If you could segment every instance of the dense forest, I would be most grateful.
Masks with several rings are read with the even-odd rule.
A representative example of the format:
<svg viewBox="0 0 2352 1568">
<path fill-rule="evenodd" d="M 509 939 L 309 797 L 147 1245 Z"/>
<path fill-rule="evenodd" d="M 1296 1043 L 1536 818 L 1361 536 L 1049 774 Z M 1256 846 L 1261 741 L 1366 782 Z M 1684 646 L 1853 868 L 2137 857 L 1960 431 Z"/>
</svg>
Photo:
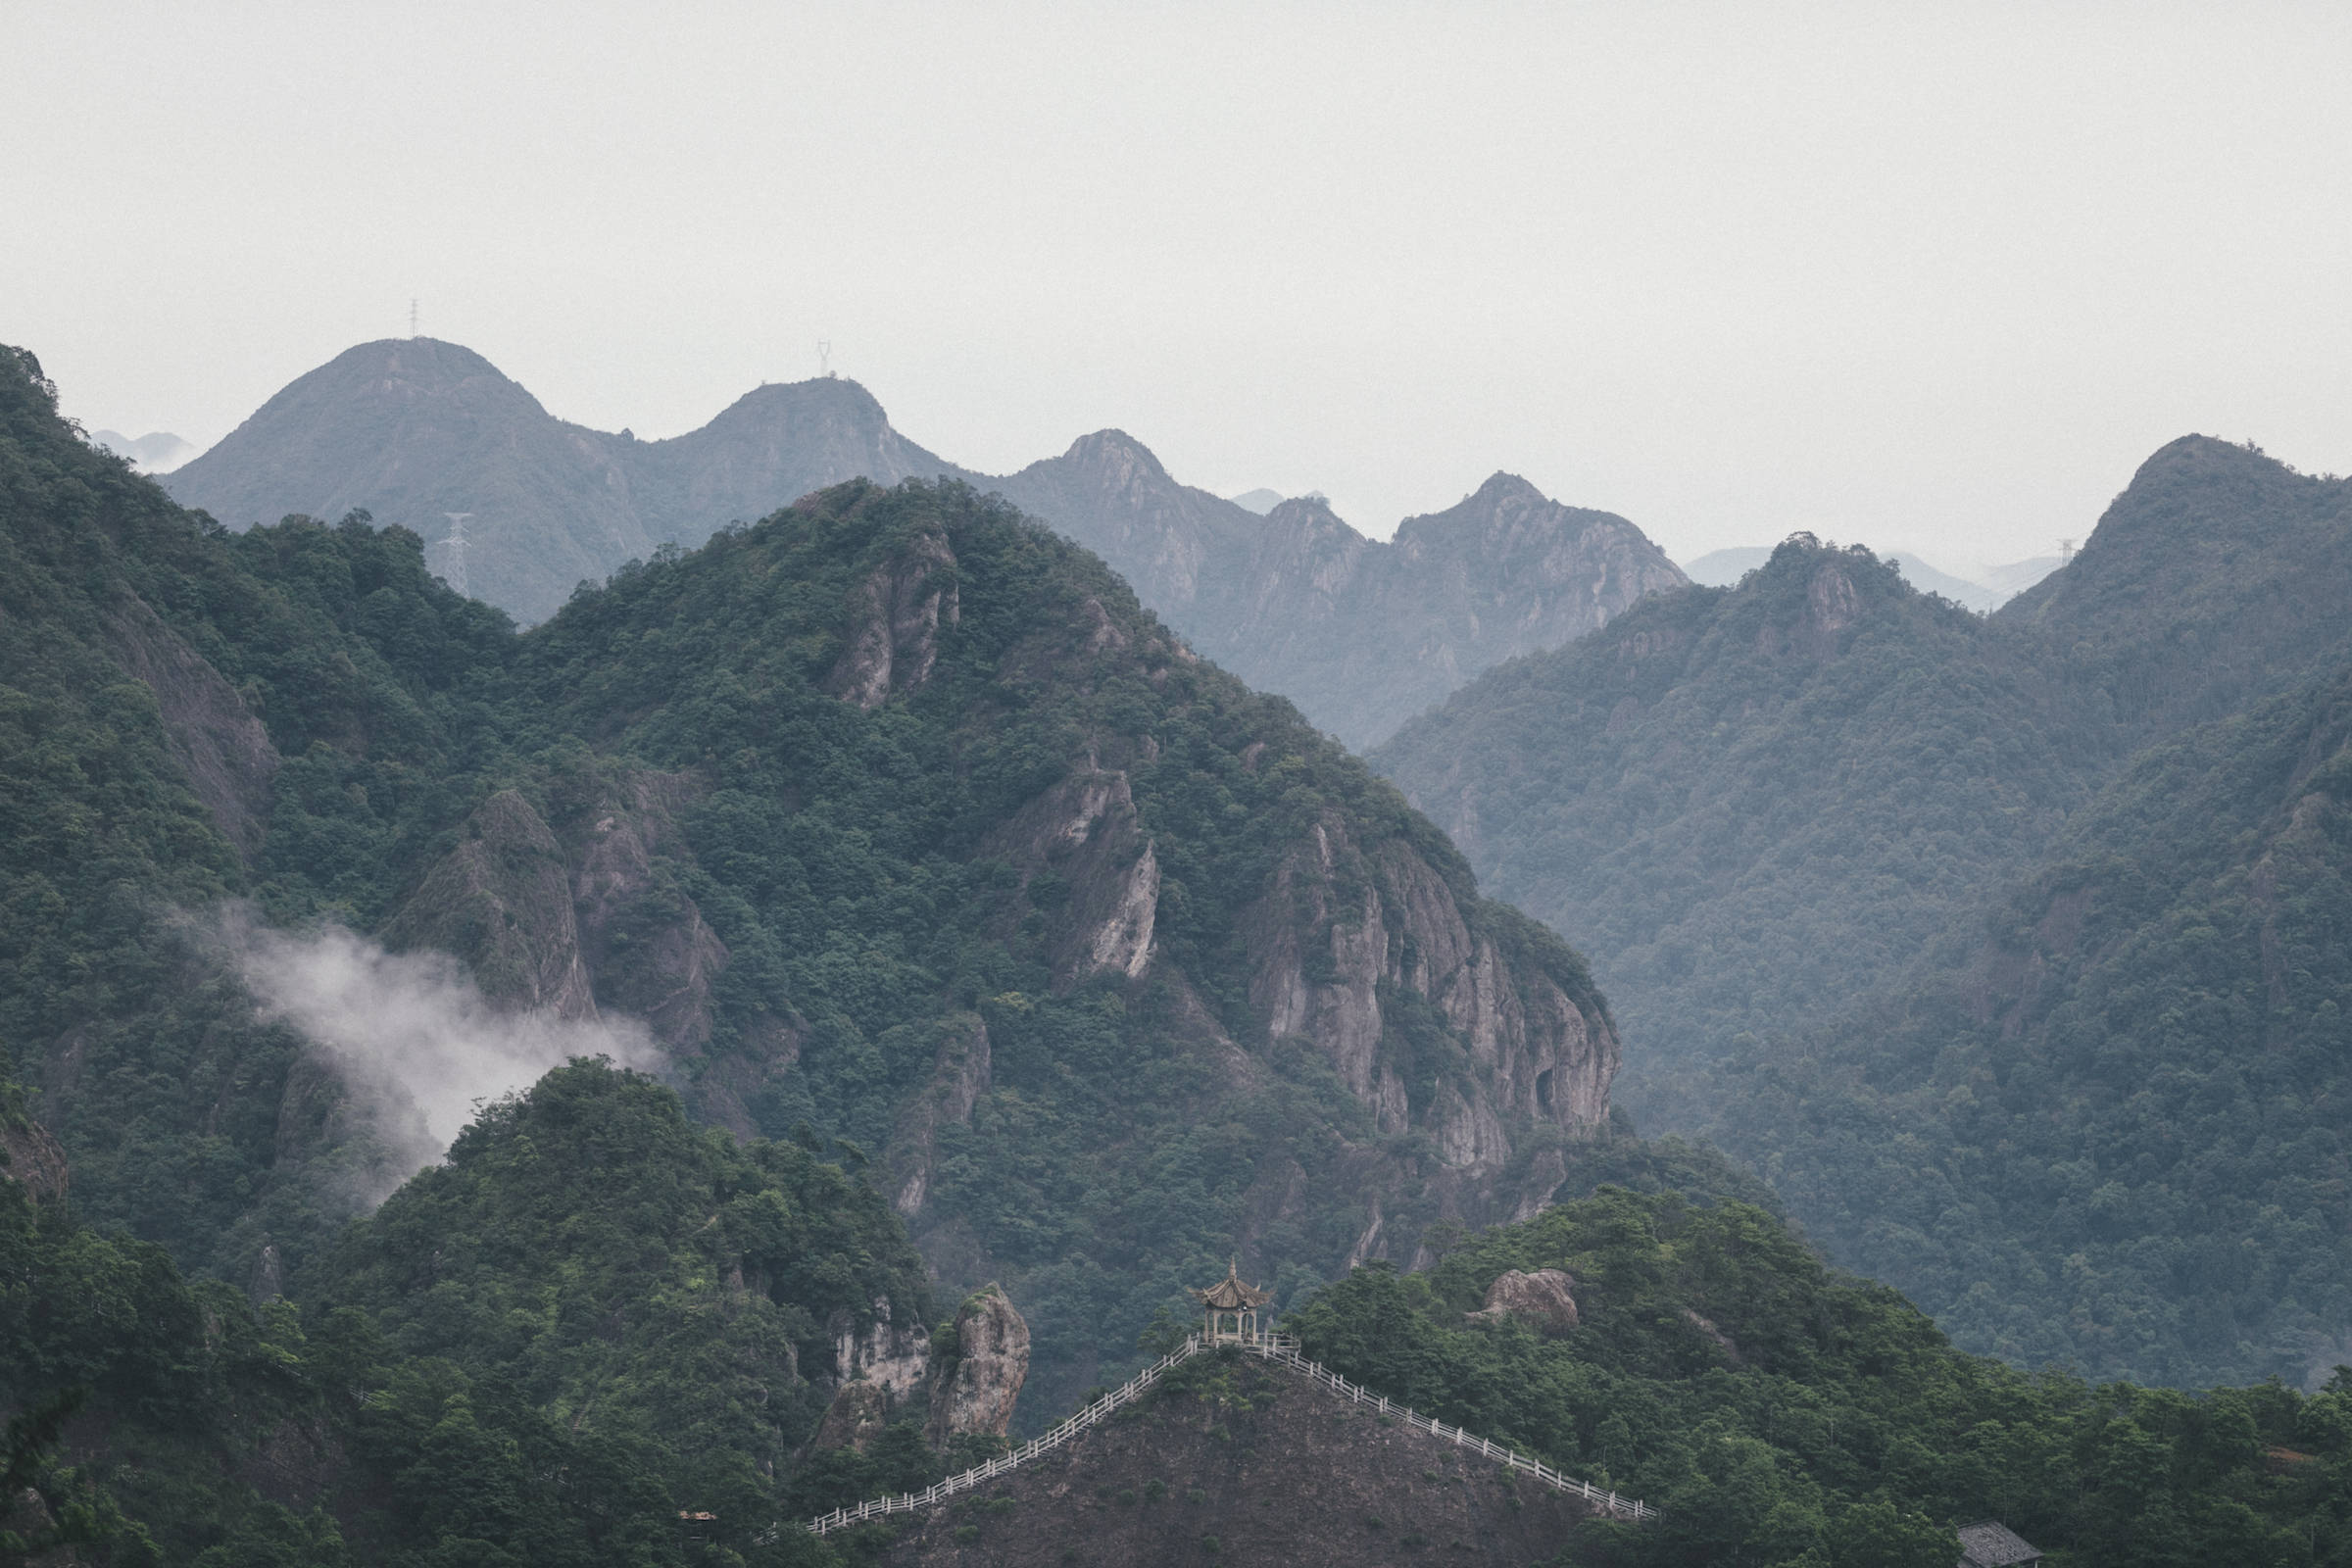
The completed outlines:
<svg viewBox="0 0 2352 1568">
<path fill-rule="evenodd" d="M 2352 483 L 2300 475 L 2245 447 L 2187 437 L 2151 458 L 2076 561 L 1986 620 L 1916 592 L 1868 552 L 1792 539 L 1737 586 L 1648 601 L 1584 644 L 1497 670 L 1375 757 L 1453 832 L 1484 878 L 1592 952 L 1638 1051 L 1621 1091 L 1638 1119 L 1718 1139 L 1763 1173 L 1841 1263 L 1900 1285 L 1973 1349 L 2180 1386 L 2274 1376 L 2316 1387 L 2352 1330 L 2352 1254 L 2345 1251 L 2337 981 L 2352 956 L 2335 776 L 2342 671 L 2352 667 Z"/>
<path fill-rule="evenodd" d="M 2045 859 L 1984 921 L 1936 944 L 1915 980 L 1838 1024 L 1727 1062 L 1713 1135 L 1755 1161 L 1835 1253 L 1928 1304 L 1960 1343 L 2030 1365 L 2068 1359 L 2179 1385 L 2270 1377 L 2315 1386 L 2352 1354 L 2352 1142 L 2345 1129 L 2347 1014 L 2352 1005 L 2352 675 L 2338 675 L 2151 750 L 2082 810 Z"/>
</svg>

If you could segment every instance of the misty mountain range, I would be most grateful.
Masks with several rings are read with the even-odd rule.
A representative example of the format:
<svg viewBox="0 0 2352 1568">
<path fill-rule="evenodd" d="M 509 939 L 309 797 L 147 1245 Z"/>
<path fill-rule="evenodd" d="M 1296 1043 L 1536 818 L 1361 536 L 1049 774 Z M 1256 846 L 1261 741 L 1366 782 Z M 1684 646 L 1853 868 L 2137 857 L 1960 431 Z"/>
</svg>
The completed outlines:
<svg viewBox="0 0 2352 1568">
<path fill-rule="evenodd" d="M 171 494 L 235 527 L 298 513 L 332 519 L 355 508 L 419 533 L 437 571 L 528 624 L 546 618 L 575 588 L 671 542 L 691 548 L 730 522 L 760 517 L 820 487 L 850 479 L 955 478 L 1004 497 L 1103 557 L 1191 646 L 1260 687 L 1291 697 L 1315 723 L 1354 746 L 1370 745 L 1483 668 L 1589 633 L 1646 593 L 1681 586 L 1684 574 L 1625 518 L 1554 504 L 1518 477 L 1498 473 L 1451 510 L 1406 520 L 1385 544 L 1358 534 L 1315 496 L 1283 501 L 1263 491 L 1234 502 L 1180 483 L 1131 435 L 1104 429 L 1010 475 L 982 475 L 935 455 L 895 430 L 876 400 L 856 382 L 829 378 L 756 388 L 697 431 L 653 443 L 562 421 L 476 353 L 428 338 L 361 344 L 288 385 L 217 446 L 169 476 Z"/>
<path fill-rule="evenodd" d="M 1287 1560 L 1356 1562 L 1389 1527 L 1344 1477 L 1394 1448 L 1389 1429 L 1216 1360 L 1066 1452 L 1081 1489 L 1048 1474 L 845 1555 L 788 1521 L 948 1472 L 1049 1421 L 1180 1333 L 1196 1286 L 1237 1257 L 1314 1356 L 1370 1387 L 1665 1503 L 1630 1560 L 1947 1563 L 1954 1522 L 1999 1513 L 2082 1561 L 2314 1560 L 2352 1474 L 2345 1036 L 2352 971 L 2352 488 L 2195 436 L 2153 456 L 2069 566 L 1984 617 L 1858 548 L 1794 536 L 1733 585 L 1645 592 L 1578 640 L 1492 666 L 1371 755 L 1415 799 L 1169 633 L 1175 614 L 1307 682 L 1392 619 L 1437 629 L 1408 653 L 1433 682 L 1568 606 L 1592 620 L 1626 538 L 1507 476 L 1373 547 L 1308 496 L 1250 511 L 1181 486 L 1115 431 L 990 486 L 1091 516 L 1168 606 L 1164 620 L 1098 558 L 962 479 L 849 482 L 615 569 L 531 629 L 450 587 L 416 530 L 302 515 L 231 532 L 74 437 L 30 354 L 0 362 L 0 1402 L 34 1410 L 78 1384 L 91 1417 L 29 1428 L 40 1508 L 87 1496 L 197 1563 L 686 1562 L 962 1562 L 973 1545 L 1081 1561 L 1112 1520 L 1168 1565 L 1221 1559 L 1179 1510 L 1246 1505 L 1280 1525 L 1232 1539 Z M 528 495 L 612 461 L 549 511 L 599 504 L 613 534 L 832 462 L 922 461 L 846 383 L 761 389 L 689 453 L 522 417 L 513 384 L 477 373 L 311 406 L 315 454 L 398 416 L 370 481 L 394 489 L 436 441 Z M 1492 1544 L 1536 1511 L 1431 1445 L 1382 1485 L 1381 1510 Z M 1731 1149 L 1637 1137 L 1614 1098 Z M 1829 1250 L 1932 1307 L 1826 1268 L 1779 1201 Z M 438 1165 L 416 1172 L 467 1100 L 480 1109 Z"/>
</svg>

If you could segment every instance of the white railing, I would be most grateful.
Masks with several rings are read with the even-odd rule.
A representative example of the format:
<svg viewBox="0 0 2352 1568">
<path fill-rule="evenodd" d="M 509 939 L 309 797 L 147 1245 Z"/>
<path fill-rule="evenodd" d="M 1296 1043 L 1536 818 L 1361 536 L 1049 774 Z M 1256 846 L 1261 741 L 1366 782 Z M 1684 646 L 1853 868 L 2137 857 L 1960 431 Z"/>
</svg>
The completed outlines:
<svg viewBox="0 0 2352 1568">
<path fill-rule="evenodd" d="M 923 1492 L 873 1498 L 857 1505 L 841 1507 L 807 1522 L 806 1528 L 817 1535 L 883 1516 L 925 1508 L 1010 1471 L 1066 1443 L 1147 1393 L 1168 1370 L 1210 1346 L 1197 1334 L 1113 1392 L 1104 1395 L 1047 1433 L 1015 1450 L 939 1482 Z M 1237 1344 L 1243 1350 L 1300 1372 L 1335 1393 L 1500 1464 L 1615 1514 L 1638 1521 L 1658 1518 L 1658 1510 L 1563 1474 L 1536 1460 L 1419 1414 L 1350 1383 L 1299 1354 L 1296 1339 L 1267 1333 L 1237 1340 L 1221 1336 L 1216 1344 Z M 774 1540 L 773 1530 L 762 1537 L 763 1543 Z"/>
<path fill-rule="evenodd" d="M 1599 1489 L 1494 1443 L 1416 1412 L 1352 1384 L 1286 1346 L 1245 1347 L 1253 1353 L 1293 1368 L 1357 1403 L 1373 1406 L 1379 1412 L 1503 1465 L 1507 1469 L 1527 1474 L 1556 1490 L 1576 1495 L 1614 1514 L 1642 1522 L 1659 1517 L 1659 1511 L 1637 1499 L 1624 1497 L 1610 1490 Z"/>
</svg>

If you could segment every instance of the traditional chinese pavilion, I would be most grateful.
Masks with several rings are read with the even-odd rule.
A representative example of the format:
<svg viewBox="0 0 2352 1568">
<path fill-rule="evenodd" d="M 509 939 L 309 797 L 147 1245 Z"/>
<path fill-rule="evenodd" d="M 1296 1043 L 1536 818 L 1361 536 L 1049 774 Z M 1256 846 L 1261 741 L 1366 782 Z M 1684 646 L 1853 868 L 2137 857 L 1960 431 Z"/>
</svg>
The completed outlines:
<svg viewBox="0 0 2352 1568">
<path fill-rule="evenodd" d="M 1259 1334 L 1256 1311 L 1272 1299 L 1272 1293 L 1242 1282 L 1238 1277 L 1238 1260 L 1229 1260 L 1228 1274 L 1222 1281 L 1204 1290 L 1194 1290 L 1190 1293 L 1204 1306 L 1204 1341 L 1209 1344 L 1256 1340 Z"/>
</svg>

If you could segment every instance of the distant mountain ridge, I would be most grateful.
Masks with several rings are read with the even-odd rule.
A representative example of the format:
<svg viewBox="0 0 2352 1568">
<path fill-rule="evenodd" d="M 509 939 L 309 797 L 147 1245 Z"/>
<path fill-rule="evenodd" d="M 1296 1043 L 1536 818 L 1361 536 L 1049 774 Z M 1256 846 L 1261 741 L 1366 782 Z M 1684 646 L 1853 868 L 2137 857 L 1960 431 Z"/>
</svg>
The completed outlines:
<svg viewBox="0 0 2352 1568">
<path fill-rule="evenodd" d="M 477 353 L 429 338 L 363 343 L 289 384 L 222 442 L 170 476 L 173 498 L 238 527 L 298 512 L 330 519 L 356 508 L 419 533 L 439 573 L 528 623 L 547 618 L 574 589 L 670 542 L 691 548 L 730 521 L 759 518 L 813 490 L 849 479 L 955 478 L 1004 497 L 1102 556 L 1195 648 L 1260 686 L 1292 698 L 1321 726 L 1362 747 L 1494 662 L 1583 636 L 1647 593 L 1682 586 L 1684 575 L 1631 521 L 1549 502 L 1522 480 L 1499 474 L 1454 509 L 1406 521 L 1387 544 L 1364 537 L 1312 496 L 1255 509 L 1177 482 L 1143 443 L 1116 429 L 1083 435 L 1062 454 L 1000 477 L 960 467 L 902 435 L 863 386 L 831 378 L 757 388 L 695 432 L 653 443 L 562 421 Z"/>
</svg>

